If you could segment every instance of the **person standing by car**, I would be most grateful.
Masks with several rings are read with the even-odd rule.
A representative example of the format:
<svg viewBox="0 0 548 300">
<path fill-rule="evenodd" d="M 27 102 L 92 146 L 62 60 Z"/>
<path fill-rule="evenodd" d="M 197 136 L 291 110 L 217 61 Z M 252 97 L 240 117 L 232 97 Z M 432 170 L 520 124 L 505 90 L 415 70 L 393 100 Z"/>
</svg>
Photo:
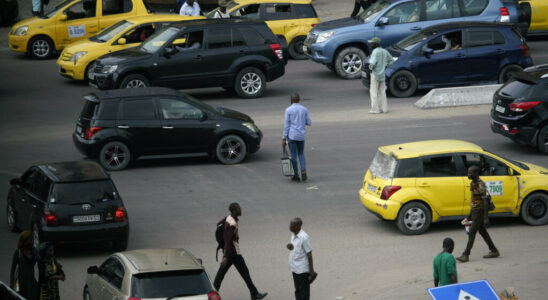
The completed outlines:
<svg viewBox="0 0 548 300">
<path fill-rule="evenodd" d="M 311 120 L 307 108 L 300 104 L 300 97 L 298 93 L 293 93 L 291 96 L 291 105 L 286 109 L 282 141 L 282 146 L 285 147 L 288 143 L 291 154 L 291 160 L 295 174 L 292 178 L 293 181 L 307 181 L 306 164 L 304 153 L 304 148 L 306 133 L 306 126 L 311 126 Z M 299 161 L 301 169 L 301 177 L 298 172 L 297 157 Z"/>
<path fill-rule="evenodd" d="M 219 8 L 215 13 L 213 17 L 214 18 L 219 18 L 223 19 L 230 18 L 230 15 L 228 11 L 227 10 L 228 4 L 227 0 L 219 0 L 218 4 L 219 6 Z"/>
<path fill-rule="evenodd" d="M 42 15 L 47 4 L 49 4 L 49 0 L 32 0 L 32 13 L 35 17 L 36 16 Z"/>
<path fill-rule="evenodd" d="M 371 71 L 370 95 L 371 103 L 371 109 L 369 113 L 375 114 L 388 112 L 386 95 L 385 74 L 386 68 L 391 66 L 394 60 L 389 52 L 380 46 L 381 38 L 375 37 L 367 42 L 369 42 L 373 50 L 370 57 L 369 63 L 369 67 Z"/>
<path fill-rule="evenodd" d="M 179 14 L 185 16 L 199 16 L 201 11 L 200 12 L 200 7 L 196 0 L 187 0 L 186 1 L 182 6 L 180 10 Z"/>
<path fill-rule="evenodd" d="M 240 275 L 241 275 L 250 291 L 252 300 L 261 299 L 267 296 L 268 293 L 259 293 L 252 280 L 244 259 L 240 251 L 239 243 L 238 222 L 241 215 L 241 206 L 237 203 L 231 203 L 229 206 L 230 215 L 224 218 L 217 223 L 217 226 L 224 224 L 223 237 L 224 244 L 223 251 L 223 258 L 218 271 L 215 277 L 214 284 L 215 289 L 219 291 L 223 279 L 230 267 L 234 264 Z"/>
<path fill-rule="evenodd" d="M 31 231 L 23 231 L 19 236 L 17 246 L 17 250 L 14 252 L 12 262 L 10 274 L 10 287 L 17 292 L 23 297 L 28 300 L 34 300 L 38 299 L 38 292 L 39 294 L 38 284 L 34 275 L 38 257 L 33 246 L 33 239 Z"/>
<path fill-rule="evenodd" d="M 57 261 L 54 256 L 54 247 L 52 243 L 47 242 L 40 244 L 40 250 L 41 258 L 39 261 L 39 270 L 40 300 L 59 300 L 60 298 L 58 282 L 60 280 L 65 281 L 65 276 L 62 267 Z"/>
<path fill-rule="evenodd" d="M 466 220 L 472 221 L 471 227 L 470 229 L 468 242 L 465 250 L 461 256 L 456 259 L 462 263 L 469 261 L 469 256 L 474 243 L 475 237 L 478 231 L 488 245 L 490 252 L 483 258 L 495 258 L 500 256 L 499 252 L 492 241 L 486 229 L 490 225 L 488 215 L 488 205 L 489 200 L 487 196 L 487 189 L 485 184 L 479 177 L 480 168 L 477 166 L 471 166 L 468 170 L 468 178 L 471 179 L 470 187 L 471 193 L 471 211 Z"/>
<path fill-rule="evenodd" d="M 454 241 L 450 238 L 445 238 L 443 241 L 443 251 L 436 256 L 433 261 L 433 271 L 434 283 L 435 287 L 456 283 L 458 282 L 457 279 L 456 262 L 454 257 L 452 254 L 454 247 Z"/>
<path fill-rule="evenodd" d="M 360 8 L 364 8 L 362 9 L 365 10 L 374 2 L 371 0 L 355 0 L 355 3 L 354 8 L 351 14 L 351 17 L 356 17 L 360 10 Z"/>
<path fill-rule="evenodd" d="M 314 271 L 312 252 L 309 235 L 301 229 L 303 223 L 300 218 L 295 218 L 290 222 L 289 229 L 292 233 L 290 243 L 287 244 L 287 249 L 290 250 L 289 259 L 289 268 L 292 273 L 295 289 L 295 296 L 296 300 L 310 300 L 310 284 L 314 281 L 318 274 Z"/>
</svg>

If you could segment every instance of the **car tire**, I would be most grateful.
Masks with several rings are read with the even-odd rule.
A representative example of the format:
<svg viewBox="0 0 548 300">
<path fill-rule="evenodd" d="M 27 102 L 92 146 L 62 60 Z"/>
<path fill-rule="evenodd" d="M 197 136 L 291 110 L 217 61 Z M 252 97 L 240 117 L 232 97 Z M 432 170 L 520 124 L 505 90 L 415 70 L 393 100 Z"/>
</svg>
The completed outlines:
<svg viewBox="0 0 548 300">
<path fill-rule="evenodd" d="M 501 70 L 499 74 L 498 81 L 499 84 L 503 84 L 507 81 L 512 77 L 513 73 L 522 71 L 524 69 L 520 66 L 515 64 L 511 64 L 506 66 Z"/>
<path fill-rule="evenodd" d="M 235 79 L 234 88 L 236 92 L 240 97 L 245 98 L 257 98 L 263 95 L 266 87 L 266 81 L 264 73 L 259 69 L 255 67 L 246 67 L 239 71 Z"/>
<path fill-rule="evenodd" d="M 303 60 L 307 59 L 307 57 L 303 50 L 303 45 L 306 38 L 305 36 L 298 36 L 293 39 L 289 45 L 288 49 L 290 57 L 293 59 L 298 60 Z"/>
<path fill-rule="evenodd" d="M 8 229 L 13 232 L 17 232 L 20 230 L 17 226 L 17 218 L 14 207 L 13 206 L 13 201 L 12 199 L 8 199 L 6 209 L 6 218 Z"/>
<path fill-rule="evenodd" d="M 89 74 L 94 70 L 96 65 L 96 61 L 91 61 L 93 62 L 89 63 L 85 70 L 84 77 L 84 81 L 87 82 L 89 81 Z"/>
<path fill-rule="evenodd" d="M 121 240 L 114 240 L 112 241 L 113 249 L 117 252 L 121 252 L 126 250 L 128 246 L 129 237 L 126 237 Z"/>
<path fill-rule="evenodd" d="M 89 290 L 87 284 L 84 288 L 83 295 L 83 300 L 90 300 L 92 299 L 89 293 Z"/>
<path fill-rule="evenodd" d="M 366 56 L 365 52 L 359 48 L 355 47 L 347 47 L 338 52 L 335 58 L 335 62 L 334 67 L 337 74 L 341 77 L 345 79 L 357 79 L 361 77 L 361 72 Z"/>
<path fill-rule="evenodd" d="M 540 192 L 530 194 L 523 202 L 520 211 L 520 215 L 523 221 L 529 225 L 535 226 L 548 224 L 548 195 Z"/>
<path fill-rule="evenodd" d="M 539 151 L 545 154 L 548 154 L 548 125 L 546 125 L 539 131 L 537 143 L 537 147 Z"/>
<path fill-rule="evenodd" d="M 42 238 L 40 230 L 37 224 L 35 222 L 32 226 L 32 230 L 33 246 L 35 249 L 39 249 L 39 246 L 42 242 Z"/>
<path fill-rule="evenodd" d="M 33 37 L 30 41 L 28 45 L 28 52 L 30 56 L 36 59 L 45 59 L 49 58 L 52 54 L 54 50 L 53 43 L 49 37 L 41 35 L 39 36 Z"/>
<path fill-rule="evenodd" d="M 403 206 L 400 210 L 396 221 L 398 229 L 403 233 L 407 235 L 418 235 L 426 232 L 429 227 L 431 223 L 431 213 L 428 207 L 424 204 L 420 202 L 412 202 Z"/>
<path fill-rule="evenodd" d="M 416 92 L 418 84 L 417 80 L 413 73 L 406 70 L 400 70 L 391 76 L 389 83 L 389 90 L 392 95 L 399 98 L 404 98 L 412 96 Z"/>
<path fill-rule="evenodd" d="M 247 148 L 245 143 L 243 139 L 236 135 L 228 135 L 223 137 L 218 141 L 215 151 L 217 159 L 223 164 L 227 165 L 240 163 L 246 157 L 247 153 Z"/>
<path fill-rule="evenodd" d="M 148 79 L 144 76 L 140 74 L 131 74 L 129 75 L 124 77 L 120 84 L 119 88 L 121 89 L 128 88 L 145 88 L 150 86 L 150 83 Z"/>
<path fill-rule="evenodd" d="M 531 21 L 532 11 L 530 3 L 524 2 L 519 4 L 521 12 L 521 16 L 519 18 L 519 22 L 526 22 L 530 27 Z"/>
<path fill-rule="evenodd" d="M 103 168 L 109 171 L 118 171 L 123 169 L 127 167 L 131 160 L 131 152 L 127 145 L 121 142 L 117 141 L 105 143 L 101 149 L 99 153 L 99 162 Z"/>
</svg>

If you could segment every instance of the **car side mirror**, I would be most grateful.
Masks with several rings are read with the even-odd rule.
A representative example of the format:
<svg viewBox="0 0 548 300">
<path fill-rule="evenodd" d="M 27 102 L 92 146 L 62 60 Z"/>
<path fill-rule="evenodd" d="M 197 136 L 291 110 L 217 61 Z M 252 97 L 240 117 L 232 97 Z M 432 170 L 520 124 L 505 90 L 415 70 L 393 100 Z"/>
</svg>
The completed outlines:
<svg viewBox="0 0 548 300">
<path fill-rule="evenodd" d="M 177 53 L 178 51 L 174 48 L 176 47 L 166 47 L 164 51 L 164 56 L 169 57 Z"/>
<path fill-rule="evenodd" d="M 389 19 L 386 17 L 381 17 L 377 23 L 378 26 L 382 26 L 390 24 L 389 23 Z"/>
<path fill-rule="evenodd" d="M 99 271 L 97 266 L 92 266 L 88 268 L 87 271 L 88 274 L 97 274 L 98 272 Z"/>
<path fill-rule="evenodd" d="M 118 41 L 118 44 L 121 45 L 125 45 L 127 42 L 128 41 L 124 38 L 120 38 Z"/>
<path fill-rule="evenodd" d="M 434 54 L 434 50 L 431 48 L 426 48 L 423 50 L 423 54 L 426 55 L 430 55 Z"/>
<path fill-rule="evenodd" d="M 14 178 L 10 180 L 10 184 L 13 186 L 19 186 L 20 184 L 20 180 L 18 178 Z"/>
<path fill-rule="evenodd" d="M 66 21 L 68 18 L 66 14 L 61 14 L 59 17 L 59 21 Z"/>
<path fill-rule="evenodd" d="M 200 258 L 195 259 L 201 264 L 203 265 L 203 260 Z"/>
</svg>

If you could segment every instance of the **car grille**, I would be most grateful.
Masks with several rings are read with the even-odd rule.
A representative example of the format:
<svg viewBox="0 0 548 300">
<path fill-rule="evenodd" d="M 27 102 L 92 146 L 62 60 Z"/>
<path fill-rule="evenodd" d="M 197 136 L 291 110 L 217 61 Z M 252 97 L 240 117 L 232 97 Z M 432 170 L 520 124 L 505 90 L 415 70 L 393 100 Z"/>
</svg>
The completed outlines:
<svg viewBox="0 0 548 300">
<path fill-rule="evenodd" d="M 305 40 L 305 44 L 307 45 L 311 45 L 315 43 L 317 39 L 318 35 L 314 32 L 310 31 L 306 39 Z"/>
<path fill-rule="evenodd" d="M 64 61 L 69 61 L 70 57 L 71 59 L 72 54 L 67 52 L 63 51 L 61 55 L 61 60 Z"/>
<path fill-rule="evenodd" d="M 103 67 L 102 65 L 97 64 L 94 69 L 94 72 L 97 73 L 102 73 Z"/>
</svg>

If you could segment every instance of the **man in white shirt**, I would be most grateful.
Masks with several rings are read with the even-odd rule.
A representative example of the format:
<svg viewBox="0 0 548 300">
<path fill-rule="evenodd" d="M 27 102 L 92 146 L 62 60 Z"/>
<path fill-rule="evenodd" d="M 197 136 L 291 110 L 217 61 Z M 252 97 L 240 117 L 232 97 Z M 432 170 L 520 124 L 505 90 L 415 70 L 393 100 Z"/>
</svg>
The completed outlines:
<svg viewBox="0 0 548 300">
<path fill-rule="evenodd" d="M 227 0 L 219 0 L 218 5 L 220 6 L 214 14 L 213 18 L 222 18 L 220 19 L 230 18 L 230 15 L 228 11 L 227 10 L 228 4 Z"/>
<path fill-rule="evenodd" d="M 312 252 L 309 235 L 301 229 L 303 223 L 300 218 L 294 218 L 290 223 L 289 229 L 292 233 L 290 242 L 286 247 L 290 250 L 289 261 L 289 268 L 292 273 L 295 287 L 295 296 L 296 300 L 310 300 L 310 284 L 314 281 L 318 274 L 314 271 L 313 263 Z"/>
<path fill-rule="evenodd" d="M 185 16 L 199 16 L 200 14 L 200 7 L 196 0 L 187 0 L 186 1 L 182 6 L 180 10 L 179 14 Z"/>
</svg>

